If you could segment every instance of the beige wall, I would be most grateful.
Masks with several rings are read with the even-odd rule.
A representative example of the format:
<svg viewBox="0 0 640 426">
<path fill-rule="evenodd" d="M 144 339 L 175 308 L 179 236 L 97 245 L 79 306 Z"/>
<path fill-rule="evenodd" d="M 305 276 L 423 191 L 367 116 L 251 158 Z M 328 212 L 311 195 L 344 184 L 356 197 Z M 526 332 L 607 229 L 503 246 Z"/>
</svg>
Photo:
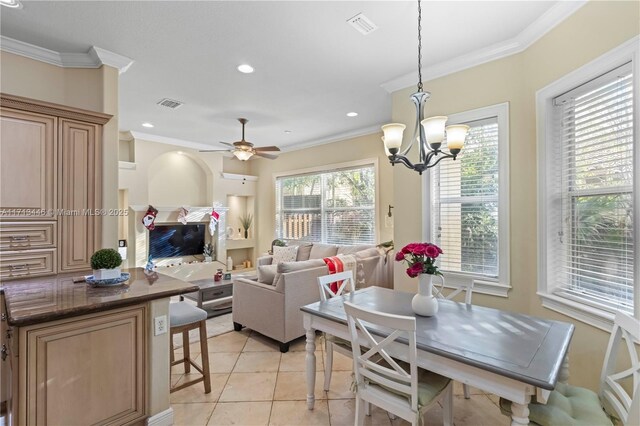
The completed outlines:
<svg viewBox="0 0 640 426">
<path fill-rule="evenodd" d="M 275 235 L 275 201 L 274 174 L 290 171 L 372 158 L 378 159 L 378 211 L 379 223 L 378 242 L 387 241 L 393 239 L 393 229 L 385 227 L 384 216 L 387 212 L 389 204 L 393 205 L 393 180 L 392 167 L 385 156 L 380 137 L 383 133 L 373 134 L 301 150 L 282 153 L 277 160 L 259 159 L 250 161 L 251 174 L 258 176 L 256 196 L 256 213 L 258 238 L 257 247 L 259 251 L 264 252 L 270 249 L 270 244 Z"/>
<path fill-rule="evenodd" d="M 577 326 L 570 350 L 571 383 L 597 389 L 608 333 L 542 307 L 536 292 L 537 287 L 536 170 L 536 134 L 535 95 L 537 91 L 566 74 L 640 33 L 640 4 L 636 2 L 590 2 L 522 53 L 427 82 L 424 87 L 433 94 L 428 102 L 426 115 L 445 115 L 504 102 L 510 102 L 510 220 L 511 289 L 508 299 L 474 294 L 474 303 L 571 322 Z M 408 188 L 418 187 L 420 183 L 417 173 L 396 166 L 394 173 L 395 235 L 396 247 L 420 239 L 422 201 L 420 197 L 405 195 Z M 393 93 L 393 120 L 411 124 L 415 113 L 408 96 L 416 89 L 412 87 Z M 396 268 L 396 288 L 415 291 L 415 280 L 408 279 L 401 268 Z"/>
<path fill-rule="evenodd" d="M 0 51 L 0 91 L 7 93 L 84 109 L 111 114 L 113 118 L 103 127 L 103 208 L 114 209 L 118 207 L 118 174 L 117 170 L 118 152 L 118 69 L 106 66 L 96 69 L 85 69 L 63 68 L 9 53 Z M 103 217 L 102 243 L 104 247 L 117 247 L 118 218 L 114 216 Z"/>
<path fill-rule="evenodd" d="M 161 155 L 151 162 L 148 172 L 149 196 L 148 203 L 164 206 L 178 205 L 203 206 L 208 205 L 207 184 L 207 175 L 205 170 L 195 161 L 188 156 L 177 152 L 170 152 Z"/>
</svg>

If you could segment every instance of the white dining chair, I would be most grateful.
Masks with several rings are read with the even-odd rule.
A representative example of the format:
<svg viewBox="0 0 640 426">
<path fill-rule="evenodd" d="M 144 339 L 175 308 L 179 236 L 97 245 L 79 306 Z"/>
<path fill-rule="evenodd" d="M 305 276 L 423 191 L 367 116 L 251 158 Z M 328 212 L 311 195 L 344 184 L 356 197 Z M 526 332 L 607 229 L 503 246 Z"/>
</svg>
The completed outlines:
<svg viewBox="0 0 640 426">
<path fill-rule="evenodd" d="M 352 271 L 346 271 L 344 272 L 318 277 L 318 282 L 321 300 L 326 301 L 331 298 L 342 295 L 347 292 L 351 292 L 355 291 L 355 285 Z M 328 392 L 331 380 L 333 361 L 333 350 L 351 358 L 352 356 L 350 341 L 342 339 L 332 335 L 325 333 L 325 350 L 326 356 L 324 373 L 325 377 L 324 382 L 324 390 Z M 341 281 L 343 282 L 334 286 L 335 290 L 331 288 L 333 283 L 338 283 Z"/>
<path fill-rule="evenodd" d="M 457 284 L 452 291 L 447 294 L 443 294 L 441 290 L 437 290 L 436 297 L 445 299 L 450 300 L 454 299 L 457 295 L 464 291 L 465 295 L 464 302 L 468 305 L 472 304 L 472 299 L 474 282 L 470 279 L 469 281 L 462 283 Z M 463 391 L 465 399 L 470 399 L 470 391 L 468 385 L 463 384 Z M 444 286 L 444 280 L 443 282 L 443 288 Z"/>
<path fill-rule="evenodd" d="M 449 426 L 453 424 L 453 393 L 451 380 L 435 373 L 417 367 L 416 320 L 414 316 L 402 316 L 383 313 L 360 307 L 345 301 L 344 306 L 349 326 L 354 363 L 356 398 L 356 425 L 364 425 L 364 415 L 368 414 L 367 405 L 372 404 L 379 407 L 404 419 L 413 425 L 422 424 L 423 413 L 437 405 L 438 401 L 442 402 L 443 417 L 444 425 Z M 406 359 L 409 363 L 396 360 L 389 355 L 388 348 L 398 339 L 404 339 L 395 349 L 394 355 Z M 390 333 L 384 338 L 372 332 L 372 328 L 385 330 Z"/>
<path fill-rule="evenodd" d="M 546 404 L 534 402 L 528 403 L 530 424 L 545 426 L 565 424 L 578 425 L 608 425 L 621 424 L 627 426 L 637 426 L 640 422 L 640 362 L 638 356 L 638 347 L 634 342 L 640 341 L 640 321 L 619 311 L 614 318 L 614 325 L 605 356 L 601 376 L 598 395 L 591 390 L 557 382 L 556 388 L 549 394 Z M 503 414 L 512 416 L 511 401 L 500 398 L 500 407 Z M 627 357 L 617 357 L 621 346 L 626 348 L 628 352 Z M 627 358 L 626 363 L 620 360 Z M 621 345 L 624 339 L 626 345 Z M 612 419 L 619 420 L 614 423 Z"/>
</svg>

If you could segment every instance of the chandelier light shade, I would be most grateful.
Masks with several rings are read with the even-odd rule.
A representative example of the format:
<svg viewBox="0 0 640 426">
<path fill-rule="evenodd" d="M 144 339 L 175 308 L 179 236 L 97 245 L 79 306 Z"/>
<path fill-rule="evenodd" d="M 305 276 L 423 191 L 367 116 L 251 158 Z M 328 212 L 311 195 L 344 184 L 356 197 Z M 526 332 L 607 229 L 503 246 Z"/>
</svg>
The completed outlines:
<svg viewBox="0 0 640 426">
<path fill-rule="evenodd" d="M 381 126 L 384 133 L 382 138 L 385 150 L 392 165 L 399 163 L 420 173 L 436 165 L 444 158 L 452 158 L 454 161 L 462 149 L 469 127 L 465 125 L 454 125 L 446 126 L 447 116 L 437 116 L 424 118 L 424 106 L 431 93 L 423 91 L 421 56 L 422 45 L 421 40 L 421 2 L 418 0 L 418 79 L 417 92 L 410 96 L 416 108 L 416 117 L 413 136 L 406 148 L 402 150 L 403 133 L 406 126 L 400 123 L 392 123 Z M 418 143 L 419 153 L 419 162 L 414 165 L 406 156 L 414 144 L 414 141 Z M 447 152 L 440 149 L 446 141 Z"/>
</svg>

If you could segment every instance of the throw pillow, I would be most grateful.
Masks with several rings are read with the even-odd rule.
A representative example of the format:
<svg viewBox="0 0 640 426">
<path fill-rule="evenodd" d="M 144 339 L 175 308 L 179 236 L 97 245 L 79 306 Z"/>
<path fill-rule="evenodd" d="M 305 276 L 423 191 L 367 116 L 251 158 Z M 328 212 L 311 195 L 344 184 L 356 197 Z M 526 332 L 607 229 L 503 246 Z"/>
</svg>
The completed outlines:
<svg viewBox="0 0 640 426">
<path fill-rule="evenodd" d="M 277 273 L 285 273 L 309 269 L 317 267 L 326 266 L 325 262 L 321 259 L 312 259 L 305 261 L 287 262 L 281 263 L 277 265 Z"/>
<path fill-rule="evenodd" d="M 282 247 L 274 246 L 273 251 L 273 255 L 272 264 L 278 264 L 284 262 L 290 262 L 295 261 L 297 256 L 298 246 L 288 246 Z"/>
<path fill-rule="evenodd" d="M 272 285 L 276 274 L 276 270 L 277 266 L 275 263 L 270 265 L 262 265 L 258 266 L 258 272 L 257 270 L 258 278 L 258 282 Z"/>
<path fill-rule="evenodd" d="M 337 253 L 338 247 L 335 245 L 318 243 L 314 243 L 311 249 L 310 255 L 310 259 L 322 259 L 328 257 L 335 256 Z"/>
<path fill-rule="evenodd" d="M 305 244 L 299 245 L 298 252 L 296 260 L 299 261 L 304 261 L 309 260 L 311 251 L 313 245 L 314 244 L 310 243 L 309 244 Z"/>
</svg>

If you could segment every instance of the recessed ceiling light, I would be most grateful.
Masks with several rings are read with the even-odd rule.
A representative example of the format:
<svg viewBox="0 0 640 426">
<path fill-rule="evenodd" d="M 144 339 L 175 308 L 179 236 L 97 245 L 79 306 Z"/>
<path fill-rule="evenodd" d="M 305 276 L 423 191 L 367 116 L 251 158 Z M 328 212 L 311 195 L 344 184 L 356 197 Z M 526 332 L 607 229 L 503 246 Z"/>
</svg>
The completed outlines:
<svg viewBox="0 0 640 426">
<path fill-rule="evenodd" d="M 284 130 L 285 135 L 286 134 L 289 134 L 293 132 L 290 130 Z"/>
<path fill-rule="evenodd" d="M 146 122 L 141 124 L 143 125 L 141 126 L 148 128 L 152 128 L 155 126 L 152 123 Z"/>
<path fill-rule="evenodd" d="M 23 6 L 19 0 L 0 0 L 0 5 L 12 8 L 21 9 L 22 9 Z"/>
<path fill-rule="evenodd" d="M 246 73 L 244 74 L 252 73 L 254 72 L 254 68 L 251 66 L 247 64 L 242 64 L 237 67 L 237 69 L 242 73 Z"/>
<path fill-rule="evenodd" d="M 354 117 L 358 116 L 358 113 L 356 112 L 350 112 L 346 114 L 349 117 Z"/>
</svg>

